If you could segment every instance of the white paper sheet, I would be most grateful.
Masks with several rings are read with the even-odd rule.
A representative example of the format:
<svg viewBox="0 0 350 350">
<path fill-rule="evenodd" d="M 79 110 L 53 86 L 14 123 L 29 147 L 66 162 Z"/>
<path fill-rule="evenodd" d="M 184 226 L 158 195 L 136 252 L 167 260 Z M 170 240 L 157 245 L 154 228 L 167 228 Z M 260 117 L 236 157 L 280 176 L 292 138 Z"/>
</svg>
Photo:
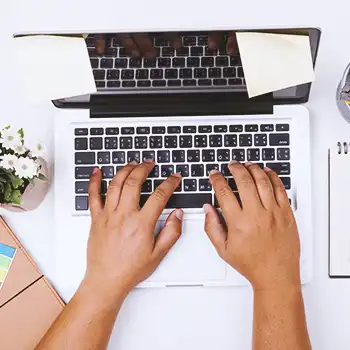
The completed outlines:
<svg viewBox="0 0 350 350">
<path fill-rule="evenodd" d="M 237 39 L 238 45 L 240 52 L 249 97 L 252 97 L 305 83 L 311 82 L 315 80 L 310 44 L 308 36 L 264 33 L 248 32 L 237 32 Z"/>
<path fill-rule="evenodd" d="M 86 45 L 83 38 L 53 36 L 27 36 L 14 39 L 14 50 L 15 69 L 18 85 L 23 97 L 33 103 L 41 102 L 93 93 L 97 92 L 90 61 Z"/>
</svg>

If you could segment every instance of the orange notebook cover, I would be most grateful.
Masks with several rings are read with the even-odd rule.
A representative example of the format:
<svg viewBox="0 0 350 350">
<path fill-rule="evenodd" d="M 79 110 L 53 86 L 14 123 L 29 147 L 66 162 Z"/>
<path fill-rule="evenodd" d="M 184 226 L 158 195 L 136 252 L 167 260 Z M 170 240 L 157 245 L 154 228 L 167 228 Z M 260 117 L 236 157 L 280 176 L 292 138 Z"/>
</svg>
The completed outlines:
<svg viewBox="0 0 350 350">
<path fill-rule="evenodd" d="M 46 279 L 42 274 L 24 248 L 5 222 L 0 216 L 0 349 L 9 350 L 33 350 L 65 306 L 64 302 L 50 285 Z"/>
</svg>

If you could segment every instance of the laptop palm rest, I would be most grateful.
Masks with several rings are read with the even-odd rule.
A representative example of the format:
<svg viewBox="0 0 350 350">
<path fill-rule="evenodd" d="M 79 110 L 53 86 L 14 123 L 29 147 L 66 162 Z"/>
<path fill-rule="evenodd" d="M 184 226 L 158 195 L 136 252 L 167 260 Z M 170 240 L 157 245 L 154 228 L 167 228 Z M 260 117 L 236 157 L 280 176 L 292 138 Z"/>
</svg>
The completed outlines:
<svg viewBox="0 0 350 350">
<path fill-rule="evenodd" d="M 153 275 L 147 280 L 151 282 L 163 282 L 171 284 L 200 284 L 204 282 L 224 280 L 226 277 L 226 264 L 218 255 L 215 249 L 204 231 L 204 220 L 199 224 L 198 220 L 184 220 L 183 225 L 183 232 L 181 237 L 165 258 Z M 164 225 L 164 220 L 157 223 L 156 232 L 159 232 Z"/>
</svg>

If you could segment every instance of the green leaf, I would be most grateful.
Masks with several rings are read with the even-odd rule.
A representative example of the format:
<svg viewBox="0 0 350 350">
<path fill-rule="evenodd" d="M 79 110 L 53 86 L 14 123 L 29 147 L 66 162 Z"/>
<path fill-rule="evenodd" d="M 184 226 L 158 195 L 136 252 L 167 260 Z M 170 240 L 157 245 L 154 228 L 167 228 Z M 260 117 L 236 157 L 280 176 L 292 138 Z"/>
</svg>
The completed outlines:
<svg viewBox="0 0 350 350">
<path fill-rule="evenodd" d="M 18 130 L 18 132 L 23 140 L 24 136 L 24 133 L 23 128 L 22 128 Z"/>
<path fill-rule="evenodd" d="M 11 201 L 12 203 L 17 204 L 19 205 L 21 202 L 21 192 L 18 190 L 14 190 L 12 193 L 11 197 Z"/>
<path fill-rule="evenodd" d="M 47 181 L 47 177 L 45 175 L 41 173 L 39 173 L 38 176 L 39 179 L 43 181 Z"/>
<path fill-rule="evenodd" d="M 11 126 L 9 125 L 4 128 L 5 129 L 7 130 L 11 128 Z"/>
<path fill-rule="evenodd" d="M 22 186 L 24 181 L 20 178 L 18 176 L 14 176 L 11 182 L 12 183 L 12 187 L 15 189 L 16 189 L 21 186 Z"/>
<path fill-rule="evenodd" d="M 5 201 L 10 202 L 11 200 L 12 193 L 12 189 L 10 183 L 6 183 L 5 186 L 4 195 Z"/>
</svg>

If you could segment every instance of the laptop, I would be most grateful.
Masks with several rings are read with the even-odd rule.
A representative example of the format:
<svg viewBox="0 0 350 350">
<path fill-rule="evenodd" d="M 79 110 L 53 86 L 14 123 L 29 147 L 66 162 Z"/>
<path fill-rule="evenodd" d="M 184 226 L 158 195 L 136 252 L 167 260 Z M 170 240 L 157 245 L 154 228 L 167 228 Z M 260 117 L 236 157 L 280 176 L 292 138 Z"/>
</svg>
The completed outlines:
<svg viewBox="0 0 350 350">
<path fill-rule="evenodd" d="M 312 245 L 309 112 L 302 104 L 308 101 L 311 84 L 305 84 L 251 99 L 247 95 L 244 74 L 239 55 L 227 56 L 225 42 L 230 31 L 220 31 L 222 39 L 217 50 L 208 50 L 208 31 L 177 32 L 182 47 L 174 49 L 166 38 L 168 33 L 147 33 L 157 53 L 156 58 L 130 57 L 116 33 L 106 35 L 106 50 L 103 56 L 96 55 L 94 38 L 97 33 L 90 34 L 86 41 L 98 90 L 96 94 L 53 101 L 58 110 L 55 122 L 55 225 L 57 282 L 64 295 L 72 295 L 83 278 L 86 265 L 86 247 L 90 224 L 87 189 L 90 173 L 95 166 L 101 167 L 103 174 L 102 197 L 106 193 L 109 183 L 118 170 L 131 160 L 155 159 L 156 166 L 142 187 L 140 207 L 160 183 L 173 172 L 181 172 L 183 176 L 182 184 L 173 195 L 158 222 L 155 234 L 160 230 L 168 214 L 175 208 L 182 208 L 185 214 L 182 236 L 152 276 L 139 287 L 197 286 L 203 287 L 244 285 L 248 282 L 220 258 L 204 232 L 203 203 L 210 203 L 219 207 L 207 176 L 210 170 L 216 168 L 222 171 L 233 191 L 237 193 L 237 187 L 227 167 L 230 160 L 248 161 L 272 168 L 277 172 L 285 186 L 296 217 L 301 238 L 301 274 L 303 283 L 310 282 L 312 275 Z M 281 29 L 267 28 L 266 32 L 309 35 L 313 60 L 315 65 L 321 30 L 315 28 L 289 28 Z"/>
</svg>

